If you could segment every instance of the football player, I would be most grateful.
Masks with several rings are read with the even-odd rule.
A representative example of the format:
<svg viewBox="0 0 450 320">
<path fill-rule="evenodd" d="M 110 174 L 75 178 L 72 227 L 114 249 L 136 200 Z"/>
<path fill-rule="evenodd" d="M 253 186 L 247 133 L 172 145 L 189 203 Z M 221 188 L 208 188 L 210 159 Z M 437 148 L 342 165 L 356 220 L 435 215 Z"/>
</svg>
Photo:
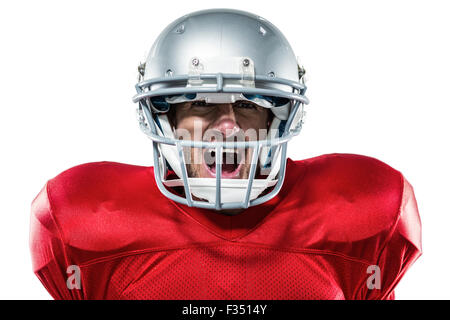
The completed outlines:
<svg viewBox="0 0 450 320">
<path fill-rule="evenodd" d="M 406 271 L 421 254 L 421 225 L 412 187 L 400 172 L 373 158 L 350 154 L 330 154 L 299 161 L 286 159 L 287 143 L 300 132 L 308 99 L 305 95 L 304 72 L 288 42 L 277 28 L 262 17 L 236 10 L 216 9 L 196 12 L 183 16 L 166 27 L 154 44 L 145 63 L 139 66 L 140 79 L 134 100 L 141 129 L 152 140 L 154 168 L 108 162 L 90 163 L 71 168 L 47 182 L 32 204 L 31 245 L 34 272 L 54 299 L 393 299 L 395 287 Z"/>
</svg>

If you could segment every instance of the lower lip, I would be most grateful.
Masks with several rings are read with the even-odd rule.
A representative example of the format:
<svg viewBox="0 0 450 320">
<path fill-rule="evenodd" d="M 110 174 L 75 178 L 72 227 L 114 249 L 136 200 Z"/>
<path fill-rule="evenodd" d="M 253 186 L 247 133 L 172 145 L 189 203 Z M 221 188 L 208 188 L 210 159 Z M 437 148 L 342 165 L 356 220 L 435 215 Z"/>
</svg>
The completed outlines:
<svg viewBox="0 0 450 320">
<path fill-rule="evenodd" d="M 221 177 L 224 178 L 234 178 L 238 176 L 242 165 L 242 163 L 240 163 L 234 171 L 230 172 L 226 172 L 222 171 Z M 216 173 L 212 171 L 208 165 L 207 166 L 206 161 L 203 161 L 203 165 L 206 170 L 207 173 L 212 177 L 216 177 Z"/>
</svg>

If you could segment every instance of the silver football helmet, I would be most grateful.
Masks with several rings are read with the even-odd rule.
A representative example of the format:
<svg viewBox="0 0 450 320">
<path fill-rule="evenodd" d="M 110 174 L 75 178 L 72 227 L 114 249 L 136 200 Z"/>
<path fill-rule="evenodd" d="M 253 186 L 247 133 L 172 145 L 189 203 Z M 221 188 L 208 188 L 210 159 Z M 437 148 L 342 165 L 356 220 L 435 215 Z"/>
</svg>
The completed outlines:
<svg viewBox="0 0 450 320">
<path fill-rule="evenodd" d="M 140 128 L 153 142 L 154 166 L 155 179 L 161 192 L 170 199 L 189 206 L 220 210 L 243 208 L 260 204 L 273 198 L 280 191 L 285 175 L 287 142 L 299 133 L 303 124 L 304 106 L 309 101 L 305 96 L 306 87 L 303 80 L 304 69 L 300 67 L 288 42 L 280 31 L 272 24 L 263 18 L 247 12 L 228 9 L 213 9 L 191 13 L 178 19 L 165 28 L 153 45 L 145 63 L 139 66 L 140 79 L 136 87 L 137 93 L 132 100 L 139 103 L 137 111 Z M 214 142 L 177 139 L 167 114 L 172 105 L 176 108 L 176 103 L 200 100 L 210 103 L 233 103 L 239 100 L 248 100 L 272 111 L 273 117 L 267 137 L 263 140 Z M 215 151 L 215 178 L 189 177 L 186 165 L 185 148 L 207 148 Z M 224 150 L 248 149 L 252 149 L 251 163 L 248 179 L 224 179 L 221 174 Z M 182 187 L 185 192 L 175 192 L 173 187 Z M 263 168 L 265 175 L 259 175 Z"/>
</svg>

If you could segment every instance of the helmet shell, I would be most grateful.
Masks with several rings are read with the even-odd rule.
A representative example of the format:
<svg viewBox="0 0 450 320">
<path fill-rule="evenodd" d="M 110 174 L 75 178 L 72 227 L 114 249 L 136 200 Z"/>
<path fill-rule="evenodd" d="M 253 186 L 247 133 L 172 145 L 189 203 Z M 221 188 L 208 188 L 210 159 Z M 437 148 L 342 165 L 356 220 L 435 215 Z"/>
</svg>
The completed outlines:
<svg viewBox="0 0 450 320">
<path fill-rule="evenodd" d="M 226 65 L 229 57 L 248 57 L 253 61 L 255 75 L 261 75 L 282 78 L 298 82 L 299 78 L 296 57 L 290 45 L 279 29 L 262 17 L 247 12 L 230 9 L 211 9 L 196 12 L 186 15 L 176 20 L 166 27 L 157 39 L 150 50 L 146 64 L 144 79 L 183 75 L 189 74 L 189 68 L 193 58 L 197 58 L 200 62 L 212 60 L 219 61 L 215 65 Z M 223 72 L 223 70 L 214 70 L 208 69 L 212 72 Z"/>
</svg>

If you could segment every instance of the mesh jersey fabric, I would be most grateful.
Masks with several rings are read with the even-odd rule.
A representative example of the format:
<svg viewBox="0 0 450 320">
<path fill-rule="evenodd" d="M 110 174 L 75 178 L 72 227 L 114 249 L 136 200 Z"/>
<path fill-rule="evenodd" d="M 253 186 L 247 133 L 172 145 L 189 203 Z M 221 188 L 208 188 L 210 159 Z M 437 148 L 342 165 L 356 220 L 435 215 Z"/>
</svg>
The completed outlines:
<svg viewBox="0 0 450 320">
<path fill-rule="evenodd" d="M 152 167 L 135 166 L 109 162 L 89 163 L 72 168 L 49 180 L 33 202 L 31 213 L 30 245 L 34 272 L 54 299 L 393 299 L 395 287 L 406 271 L 421 254 L 421 224 L 412 187 L 400 172 L 373 158 L 349 154 L 331 154 L 299 161 L 288 159 L 285 183 L 278 195 L 266 203 L 250 208 L 235 216 L 226 216 L 206 209 L 192 208 L 176 203 L 162 195 L 156 186 Z M 79 266 L 81 278 L 81 289 L 68 289 L 68 266 Z M 378 265 L 380 272 L 380 288 L 368 289 L 369 266 Z"/>
</svg>

